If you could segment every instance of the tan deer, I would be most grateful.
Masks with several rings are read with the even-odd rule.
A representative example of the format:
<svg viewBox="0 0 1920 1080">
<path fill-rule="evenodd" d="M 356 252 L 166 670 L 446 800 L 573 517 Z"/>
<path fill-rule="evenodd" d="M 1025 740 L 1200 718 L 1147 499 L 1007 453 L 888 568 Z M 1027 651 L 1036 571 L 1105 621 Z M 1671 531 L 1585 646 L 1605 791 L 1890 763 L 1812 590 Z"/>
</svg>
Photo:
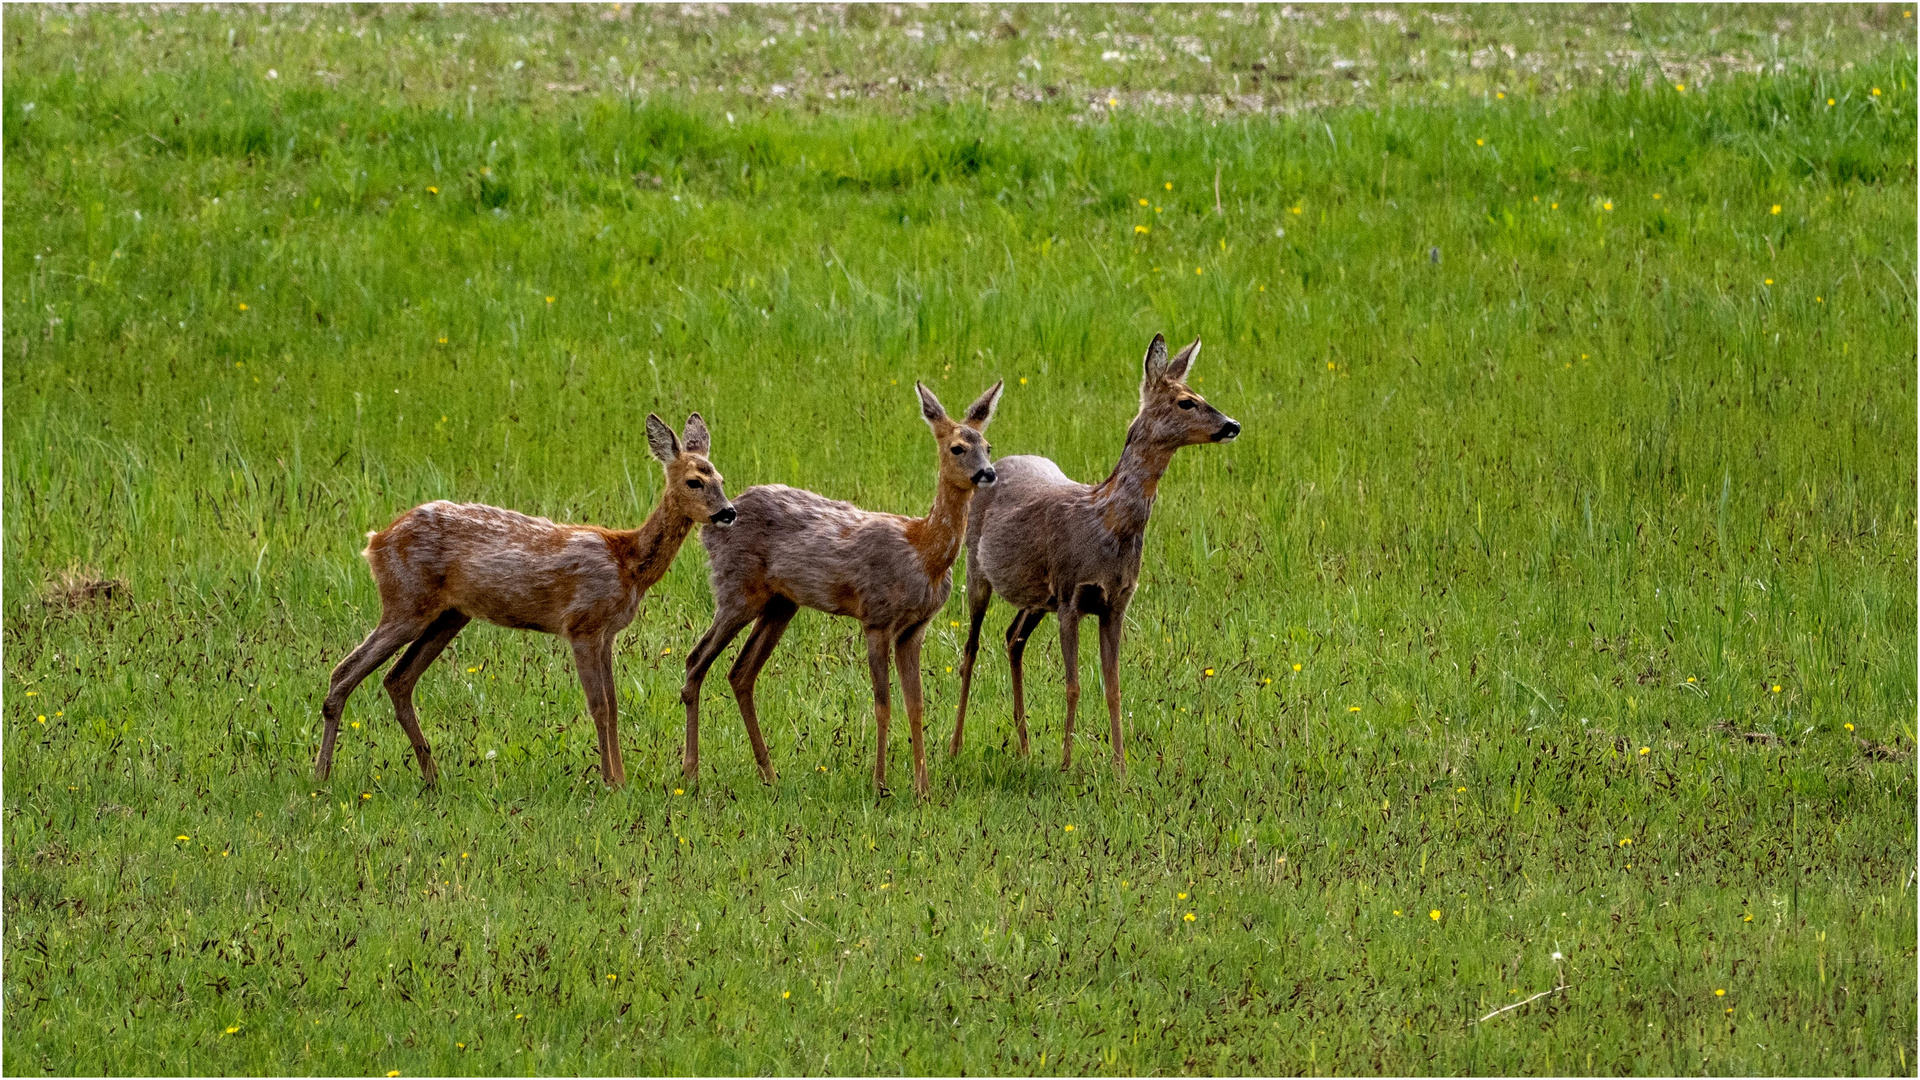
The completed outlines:
<svg viewBox="0 0 1920 1080">
<path fill-rule="evenodd" d="M 922 727 L 923 705 L 919 660 L 926 625 L 951 594 L 951 566 L 959 552 L 969 503 L 977 487 L 995 483 L 984 432 L 1003 389 L 999 381 L 969 406 L 961 422 L 953 422 L 931 392 L 916 382 L 922 411 L 939 447 L 938 490 L 930 513 L 923 519 L 870 511 L 781 484 L 752 487 L 738 496 L 739 526 L 725 533 L 705 533 L 716 611 L 713 623 L 690 652 L 682 695 L 687 717 L 683 773 L 690 782 L 698 775 L 698 698 L 707 669 L 747 623 L 759 620 L 728 675 L 764 782 L 776 779 L 759 726 L 753 698 L 754 683 L 793 616 L 802 606 L 859 620 L 864 627 L 878 733 L 874 771 L 875 787 L 884 794 L 890 714 L 889 659 L 897 663 L 909 719 L 917 794 L 926 795 L 927 783 Z"/>
<path fill-rule="evenodd" d="M 689 417 L 681 440 L 656 415 L 647 416 L 649 449 L 665 465 L 666 485 L 659 504 L 639 529 L 626 531 L 562 524 L 490 506 L 434 501 L 412 509 L 370 538 L 365 551 L 382 600 L 381 622 L 335 669 L 323 706 L 324 734 L 316 765 L 317 779 L 327 780 L 343 708 L 355 687 L 404 645 L 409 647 L 384 680 L 398 719 L 412 744 L 424 781 L 432 787 L 438 773 L 413 707 L 412 696 L 417 680 L 472 618 L 557 635 L 569 641 L 598 737 L 603 778 L 610 786 L 624 784 L 625 773 L 617 737 L 617 708 L 612 663 L 613 637 L 633 620 L 641 597 L 664 575 L 695 524 L 732 525 L 737 516 L 709 459 L 710 432 L 697 412 Z"/>
<path fill-rule="evenodd" d="M 1125 611 L 1138 581 L 1144 536 L 1159 482 L 1179 447 L 1234 440 L 1242 428 L 1195 393 L 1183 380 L 1202 345 L 1198 339 L 1169 360 L 1164 338 L 1156 333 L 1146 353 L 1140 410 L 1129 428 L 1121 458 L 1109 478 L 1096 486 L 1072 482 L 1051 460 L 1036 456 L 1011 456 L 994 463 L 999 483 L 972 502 L 966 537 L 970 626 L 961 669 L 960 698 L 950 753 L 960 753 L 969 691 L 983 622 L 995 591 L 1018 609 L 1006 633 L 1019 752 L 1028 752 L 1022 664 L 1025 641 L 1049 611 L 1057 613 L 1066 681 L 1066 713 L 1062 771 L 1071 767 L 1076 706 L 1080 695 L 1078 671 L 1079 622 L 1084 615 L 1098 616 L 1102 677 L 1110 719 L 1115 770 L 1125 772 L 1117 662 Z"/>
</svg>

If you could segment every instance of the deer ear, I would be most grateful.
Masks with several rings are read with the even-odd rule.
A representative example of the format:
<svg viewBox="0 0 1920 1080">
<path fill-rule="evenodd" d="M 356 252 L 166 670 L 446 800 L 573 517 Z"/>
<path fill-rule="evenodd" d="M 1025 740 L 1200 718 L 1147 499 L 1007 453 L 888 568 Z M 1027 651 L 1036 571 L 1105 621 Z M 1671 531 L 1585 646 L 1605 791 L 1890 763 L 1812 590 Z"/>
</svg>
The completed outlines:
<svg viewBox="0 0 1920 1080">
<path fill-rule="evenodd" d="M 976 431 L 983 431 L 993 416 L 1004 387 L 1004 380 L 1000 380 L 968 406 L 962 423 Z"/>
<path fill-rule="evenodd" d="M 1197 337 L 1194 342 L 1177 354 L 1167 363 L 1164 374 L 1166 378 L 1174 380 L 1183 380 L 1190 371 L 1192 363 L 1198 357 L 1201 347 L 1201 340 Z"/>
<path fill-rule="evenodd" d="M 649 447 L 654 456 L 663 463 L 670 464 L 680 455 L 680 444 L 673 432 L 658 416 L 650 413 L 647 418 L 646 427 Z"/>
<path fill-rule="evenodd" d="M 698 411 L 690 414 L 685 426 L 682 438 L 683 449 L 687 452 L 707 456 L 710 452 L 710 430 Z"/>
<path fill-rule="evenodd" d="M 938 431 L 941 424 L 951 424 L 950 418 L 934 394 L 916 379 L 915 386 L 920 401 L 923 418 Z"/>
<path fill-rule="evenodd" d="M 1145 356 L 1143 378 L 1144 383 L 1151 384 L 1158 382 L 1165 374 L 1167 364 L 1168 354 L 1164 336 L 1157 332 L 1149 345 Z"/>
</svg>

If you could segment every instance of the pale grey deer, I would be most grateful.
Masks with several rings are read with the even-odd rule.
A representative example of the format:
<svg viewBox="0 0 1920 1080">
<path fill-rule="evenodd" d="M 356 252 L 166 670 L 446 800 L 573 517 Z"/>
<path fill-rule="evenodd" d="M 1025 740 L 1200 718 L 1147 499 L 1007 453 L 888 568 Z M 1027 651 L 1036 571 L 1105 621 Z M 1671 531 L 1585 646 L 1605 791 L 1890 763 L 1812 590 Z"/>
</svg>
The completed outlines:
<svg viewBox="0 0 1920 1080">
<path fill-rule="evenodd" d="M 1124 615 L 1138 582 L 1145 532 L 1160 481 L 1176 451 L 1185 446 L 1234 440 L 1242 427 L 1209 404 L 1183 381 L 1202 346 L 1198 339 L 1169 360 L 1165 339 L 1157 333 L 1146 351 L 1140 409 L 1129 428 L 1125 447 L 1111 475 L 1097 486 L 1073 482 L 1051 460 L 1036 456 L 1009 456 L 994 463 L 998 483 L 972 501 L 966 534 L 969 629 L 961 671 L 960 696 L 950 753 L 960 753 L 970 687 L 983 621 L 996 591 L 1017 609 L 1005 636 L 1012 678 L 1013 711 L 1021 755 L 1028 752 L 1022 663 L 1025 641 L 1049 611 L 1057 614 L 1066 680 L 1066 710 L 1062 770 L 1071 767 L 1076 709 L 1080 694 L 1078 667 L 1079 624 L 1084 615 L 1098 616 L 1102 677 L 1111 724 L 1111 747 L 1116 771 L 1125 774 L 1118 663 Z"/>
</svg>

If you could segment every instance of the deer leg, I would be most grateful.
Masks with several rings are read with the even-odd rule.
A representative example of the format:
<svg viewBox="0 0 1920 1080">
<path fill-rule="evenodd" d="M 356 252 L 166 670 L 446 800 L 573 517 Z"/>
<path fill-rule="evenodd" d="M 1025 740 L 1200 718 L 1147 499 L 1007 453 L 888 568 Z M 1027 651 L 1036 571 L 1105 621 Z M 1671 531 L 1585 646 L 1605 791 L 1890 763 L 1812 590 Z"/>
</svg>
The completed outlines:
<svg viewBox="0 0 1920 1080">
<path fill-rule="evenodd" d="M 430 788 L 437 784 L 437 771 L 429 746 L 420 728 L 413 704 L 413 691 L 419 679 L 470 620 L 464 613 L 450 609 L 441 613 L 409 647 L 385 678 L 384 685 L 392 701 L 397 719 L 407 735 L 415 753 L 425 785 Z"/>
<path fill-rule="evenodd" d="M 920 656 L 927 623 L 923 622 L 896 638 L 894 658 L 901 682 L 910 726 L 910 739 L 914 760 L 916 795 L 924 800 L 929 791 L 923 736 L 924 701 L 920 667 Z"/>
<path fill-rule="evenodd" d="M 1076 709 L 1080 694 L 1078 670 L 1078 635 L 1081 612 L 1064 604 L 1057 613 L 1063 658 L 1063 666 L 1066 685 L 1066 703 L 1062 771 L 1070 770 L 1071 765 Z"/>
<path fill-rule="evenodd" d="M 686 663 L 686 678 L 681 694 L 687 717 L 685 746 L 683 753 L 683 776 L 688 781 L 695 780 L 698 770 L 698 706 L 701 687 L 709 667 L 742 628 L 752 621 L 757 613 L 748 607 L 724 608 L 717 612 L 714 621 L 689 654 Z"/>
<path fill-rule="evenodd" d="M 594 721 L 599 745 L 603 782 L 612 788 L 625 783 L 624 767 L 618 743 L 617 704 L 612 668 L 610 635 L 594 634 L 570 639 L 588 710 Z"/>
<path fill-rule="evenodd" d="M 1122 727 L 1118 660 L 1124 613 L 1120 608 L 1104 612 L 1100 617 L 1099 630 L 1102 682 L 1110 718 L 1112 751 L 1116 775 L 1124 776 L 1126 771 Z"/>
<path fill-rule="evenodd" d="M 976 597 L 971 573 L 969 579 L 970 624 L 960 672 L 959 704 L 950 745 L 950 756 L 957 756 L 960 751 L 973 671 L 977 656 L 981 628 L 990 605 L 992 593 L 990 585 L 983 587 Z"/>
<path fill-rule="evenodd" d="M 743 647 L 729 675 L 729 682 L 734 692 L 759 769 L 766 784 L 773 784 L 777 777 L 759 726 L 753 692 L 758 676 L 798 609 L 792 601 L 782 597 L 777 597 L 767 605 L 747 642 Z"/>
<path fill-rule="evenodd" d="M 316 780 L 323 782 L 329 777 L 336 738 L 347 698 L 364 679 L 388 660 L 396 652 L 421 633 L 423 624 L 410 620 L 383 620 L 361 644 L 346 656 L 332 671 L 329 691 L 323 703 L 324 732 L 315 767 Z"/>
<path fill-rule="evenodd" d="M 1024 757 L 1029 751 L 1024 695 L 1023 656 L 1027 638 L 1045 616 L 1045 610 L 1017 611 L 1007 630 L 1007 648 L 1010 665 L 1014 716 L 1019 743 L 1019 754 Z"/>
<path fill-rule="evenodd" d="M 873 687 L 877 734 L 874 779 L 877 792 L 883 796 L 889 793 L 885 781 L 890 713 L 890 693 L 888 669 L 891 649 L 892 636 L 886 626 L 866 630 L 869 664 Z"/>
</svg>

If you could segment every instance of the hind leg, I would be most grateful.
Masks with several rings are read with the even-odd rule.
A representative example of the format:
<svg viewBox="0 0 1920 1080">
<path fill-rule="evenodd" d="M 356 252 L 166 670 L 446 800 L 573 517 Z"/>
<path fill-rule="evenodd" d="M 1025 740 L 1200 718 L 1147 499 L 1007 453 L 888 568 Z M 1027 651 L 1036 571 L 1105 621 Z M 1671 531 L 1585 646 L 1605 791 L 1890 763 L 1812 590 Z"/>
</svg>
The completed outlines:
<svg viewBox="0 0 1920 1080">
<path fill-rule="evenodd" d="M 451 609 L 440 614 L 409 647 L 383 681 L 393 703 L 397 719 L 407 735 L 414 750 L 425 785 L 432 788 L 437 782 L 437 770 L 427 742 L 420 728 L 413 704 L 413 692 L 419 678 L 470 620 L 465 614 Z"/>
<path fill-rule="evenodd" d="M 401 648 L 421 634 L 425 624 L 411 619 L 389 619 L 384 617 L 364 641 L 343 659 L 332 672 L 329 690 L 322 707 L 324 725 L 323 738 L 315 766 L 316 779 L 323 782 L 328 779 L 340 721 L 348 697 L 359 684 Z"/>
<path fill-rule="evenodd" d="M 978 652 L 981 629 L 991 603 L 992 587 L 982 579 L 977 582 L 970 571 L 968 581 L 968 597 L 970 609 L 970 624 L 960 672 L 959 702 L 950 747 L 950 756 L 957 756 L 961 749 L 971 681 Z"/>
<path fill-rule="evenodd" d="M 729 683 L 734 692 L 755 757 L 765 783 L 772 784 L 777 778 L 759 726 L 753 692 L 758 676 L 797 610 L 797 605 L 784 597 L 776 597 L 768 603 L 729 675 Z"/>
<path fill-rule="evenodd" d="M 1025 756 L 1030 752 L 1024 700 L 1023 658 L 1027 638 L 1045 616 L 1044 608 L 1017 612 L 1007 630 L 1006 643 L 1010 665 L 1014 716 L 1018 738 L 1020 755 Z"/>
<path fill-rule="evenodd" d="M 603 781 L 608 787 L 619 787 L 625 783 L 624 767 L 618 742 L 616 689 L 612 669 L 612 636 L 602 633 L 570 639 L 578 673 L 590 714 L 594 721 L 599 746 Z"/>
</svg>

